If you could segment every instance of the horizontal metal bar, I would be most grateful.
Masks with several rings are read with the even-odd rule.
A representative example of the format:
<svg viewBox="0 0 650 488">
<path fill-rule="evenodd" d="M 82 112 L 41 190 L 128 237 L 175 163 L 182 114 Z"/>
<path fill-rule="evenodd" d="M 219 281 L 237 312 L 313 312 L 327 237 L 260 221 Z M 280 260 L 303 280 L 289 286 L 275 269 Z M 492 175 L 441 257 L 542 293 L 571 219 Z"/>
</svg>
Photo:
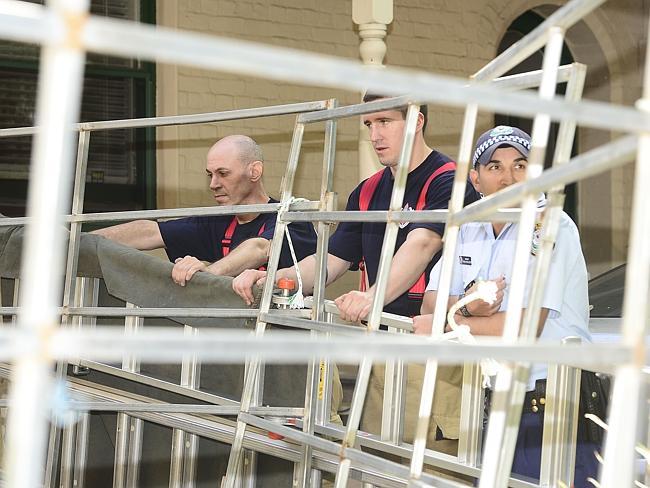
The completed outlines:
<svg viewBox="0 0 650 488">
<path fill-rule="evenodd" d="M 477 478 L 480 476 L 481 468 L 468 466 L 458 461 L 458 457 L 429 449 L 425 449 L 424 464 L 448 470 L 465 475 Z M 413 445 L 404 442 L 398 445 L 386 441 L 382 441 L 379 436 L 368 433 L 364 433 L 356 438 L 359 446 L 364 447 L 410 460 L 413 450 Z M 315 432 L 333 439 L 342 440 L 345 434 L 345 428 L 341 426 L 329 423 L 325 426 L 315 425 Z M 511 477 L 507 485 L 512 488 L 539 488 L 538 484 L 528 482 Z M 296 422 L 296 427 L 301 427 L 302 423 L 299 418 Z"/>
<path fill-rule="evenodd" d="M 114 317 L 186 317 L 231 318 L 252 318 L 257 317 L 260 309 L 237 309 L 215 308 L 137 308 L 115 307 L 71 307 L 66 310 L 60 309 L 61 313 L 67 313 L 68 315 L 79 316 Z M 13 307 L 17 310 L 20 307 Z"/>
<path fill-rule="evenodd" d="M 94 16 L 90 16 L 82 27 L 82 41 L 88 50 L 106 54 L 152 60 L 159 62 L 186 65 L 312 85 L 359 91 L 367 90 L 388 95 L 407 95 L 413 100 L 460 107 L 472 104 L 487 110 L 525 116 L 545 114 L 556 120 L 571 120 L 581 125 L 609 130 L 621 130 L 635 133 L 650 132 L 650 115 L 629 107 L 594 101 L 568 102 L 559 99 L 542 100 L 533 93 L 507 91 L 491 85 L 478 83 L 466 86 L 468 80 L 391 67 L 380 70 L 369 70 L 361 62 L 250 42 L 179 31 L 174 29 Z M 8 8 L 16 2 L 7 0 L 0 3 L 0 25 L 26 21 L 33 27 L 20 34 L 12 29 L 11 35 L 19 36 L 20 40 L 39 43 L 59 35 L 51 32 L 44 13 L 34 18 L 23 18 L 18 11 Z M 589 0 L 590 6 L 600 2 Z"/>
<path fill-rule="evenodd" d="M 380 111 L 402 108 L 406 106 L 410 103 L 420 103 L 411 97 L 404 96 L 390 98 L 377 100 L 370 102 L 341 107 L 322 111 L 317 113 L 309 113 L 303 114 L 298 117 L 298 121 L 306 124 L 350 117 L 360 115 L 368 114 Z M 508 76 L 496 79 L 492 83 L 496 86 L 512 89 L 538 86 L 541 79 L 541 70 L 535 70 L 530 72 Z M 568 81 L 572 69 L 572 65 L 567 65 L 560 68 L 558 74 L 558 82 L 564 82 Z"/>
<path fill-rule="evenodd" d="M 501 343 L 500 338 L 476 337 L 477 343 L 473 345 L 462 344 L 409 334 L 352 334 L 343 336 L 321 337 L 317 340 L 308 333 L 300 331 L 271 331 L 262 336 L 256 336 L 247 330 L 233 329 L 210 329 L 202 331 L 200 336 L 185 336 L 182 331 L 163 327 L 149 327 L 134 335 L 126 335 L 112 327 L 97 327 L 91 330 L 81 329 L 61 329 L 53 333 L 48 354 L 57 359 L 84 357 L 109 361 L 121 359 L 124 354 L 136 355 L 142 362 L 179 362 L 186 354 L 195 354 L 198 360 L 219 363 L 243 361 L 253 355 L 258 355 L 269 363 L 300 364 L 323 357 L 341 362 L 356 363 L 361 355 L 373 360 L 401 359 L 420 363 L 433 357 L 443 364 L 456 364 L 488 357 L 506 361 L 568 364 L 589 370 L 613 363 L 623 364 L 635 361 L 634 349 L 621 344 L 586 344 L 578 346 L 563 346 L 559 344 L 541 343 L 526 345 Z M 0 329 L 0 360 L 7 360 L 18 355 L 31 346 L 35 338 L 30 332 L 13 329 Z"/>
<path fill-rule="evenodd" d="M 220 417 L 200 417 L 183 414 L 171 414 L 148 412 L 134 412 L 133 416 L 162 425 L 173 428 L 178 428 L 197 435 L 222 442 L 231 443 L 234 432 L 234 422 Z M 260 433 L 253 429 L 247 429 L 244 440 L 244 447 L 266 454 L 295 462 L 300 459 L 300 448 L 288 437 L 283 440 L 270 440 L 265 433 Z M 107 386 L 93 384 L 85 380 L 71 379 L 70 386 L 74 394 L 93 399 L 125 403 L 136 401 L 146 401 L 146 397 L 134 394 L 126 393 Z M 406 480 L 398 480 L 384 473 L 381 469 L 377 470 L 358 462 L 355 471 L 361 474 L 362 479 L 379 483 L 383 486 L 406 486 Z M 335 472 L 339 456 L 320 452 L 314 452 L 314 468 Z M 269 421 L 276 431 L 282 427 L 275 422 Z M 2 369 L 2 374 L 7 375 L 9 369 Z"/>
<path fill-rule="evenodd" d="M 220 417 L 200 417 L 184 414 L 171 414 L 147 412 L 134 412 L 133 416 L 153 423 L 171 428 L 176 428 L 220 442 L 231 443 L 234 432 L 234 422 Z M 297 463 L 301 456 L 300 446 L 289 439 L 281 440 L 272 440 L 265 433 L 261 433 L 255 429 L 246 429 L 244 440 L 244 448 Z M 74 394 L 93 399 L 118 402 L 126 402 L 146 398 L 139 395 L 132 394 L 95 384 L 73 377 L 69 382 L 70 387 Z M 353 473 L 358 479 L 389 487 L 407 487 L 407 482 L 382 473 L 378 470 L 362 467 L 353 467 Z M 315 452 L 313 456 L 314 468 L 335 473 L 338 462 L 338 456 L 320 452 Z M 8 377 L 9 369 L 0 367 L 0 376 Z"/>
<path fill-rule="evenodd" d="M 81 401 L 72 400 L 66 403 L 63 408 L 73 411 L 97 411 L 124 412 L 128 413 L 137 412 L 174 413 L 233 416 L 238 415 L 242 408 L 238 405 L 207 405 L 164 403 L 152 402 L 148 403 L 142 402 L 131 402 Z M 305 409 L 294 407 L 252 407 L 250 411 L 253 415 L 275 417 L 285 417 L 289 418 L 302 417 Z M 10 402 L 5 399 L 0 399 L 0 407 L 11 407 Z"/>
<path fill-rule="evenodd" d="M 568 184 L 615 168 L 625 164 L 633 159 L 639 139 L 635 136 L 626 136 L 581 154 L 572 159 L 566 164 L 557 166 L 545 171 L 537 178 L 514 184 L 502 190 L 469 205 L 450 218 L 450 223 L 460 223 L 479 221 L 483 220 L 485 216 L 496 209 L 515 204 L 528 195 L 536 195 L 555 186 Z"/>
<path fill-rule="evenodd" d="M 220 417 L 200 417 L 183 414 L 170 414 L 147 412 L 134 412 L 133 416 L 171 428 L 178 428 L 188 432 L 221 442 L 231 443 L 234 432 L 234 422 Z M 295 462 L 300 459 L 300 446 L 295 443 L 288 437 L 283 440 L 271 440 L 265 433 L 261 433 L 254 428 L 245 430 L 244 447 L 262 453 Z M 146 399 L 140 395 L 130 394 L 100 385 L 95 385 L 87 381 L 73 378 L 70 382 L 70 387 L 75 394 L 84 396 L 91 399 L 125 402 Z M 367 481 L 390 487 L 403 487 L 408 486 L 406 480 L 397 479 L 382 472 L 363 465 L 353 466 L 353 471 L 358 478 Z M 339 456 L 321 452 L 315 452 L 313 456 L 314 468 L 331 472 L 335 472 Z M 2 369 L 2 375 L 8 375 L 8 369 Z M 277 423 L 272 424 L 277 427 Z"/>
<path fill-rule="evenodd" d="M 306 330 L 313 330 L 323 332 L 334 332 L 340 334 L 357 334 L 366 332 L 364 327 L 351 325 L 337 324 L 312 320 L 295 318 L 288 315 L 284 315 L 268 313 L 262 313 L 259 320 L 272 324 L 301 329 Z"/>
<path fill-rule="evenodd" d="M 146 210 L 115 212 L 90 213 L 78 215 L 67 215 L 62 218 L 66 222 L 91 222 L 114 221 L 126 221 L 140 219 L 156 219 L 199 216 L 228 215 L 234 215 L 250 213 L 270 213 L 277 212 L 280 207 L 280 203 L 270 203 L 268 204 L 200 207 L 153 210 Z M 300 201 L 290 204 L 289 209 L 295 211 L 312 211 L 319 209 L 319 202 L 311 201 Z M 26 218 L 0 218 L 0 226 L 7 226 L 24 225 L 30 220 Z"/>
<path fill-rule="evenodd" d="M 177 384 L 138 373 L 129 372 L 117 367 L 98 362 L 83 359 L 78 361 L 78 365 L 116 377 L 122 378 L 137 383 L 154 387 L 161 390 L 185 396 L 194 399 L 218 405 L 226 405 L 239 406 L 239 402 L 234 400 L 209 393 L 184 387 Z"/>
<path fill-rule="evenodd" d="M 521 73 L 505 76 L 492 80 L 491 84 L 500 88 L 501 89 L 516 89 L 518 90 L 538 87 L 541 81 L 542 74 L 542 70 L 535 70 L 529 72 Z M 574 63 L 569 65 L 565 65 L 558 68 L 557 77 L 557 83 L 563 83 L 569 80 L 575 64 L 581 64 L 579 63 Z"/>
<path fill-rule="evenodd" d="M 402 330 L 413 331 L 413 322 L 411 318 L 385 312 L 382 312 L 380 322 L 380 324 Z M 324 300 L 325 312 L 338 317 L 340 313 L 338 308 L 332 300 Z M 305 305 L 308 309 L 313 307 L 313 297 L 305 297 Z M 355 327 L 359 326 L 352 326 Z"/>
<path fill-rule="evenodd" d="M 260 309 L 236 309 L 214 308 L 137 308 L 115 307 L 71 307 L 67 308 L 59 307 L 58 313 L 74 316 L 107 317 L 172 317 L 195 318 L 199 317 L 214 318 L 256 318 Z M 0 315 L 16 315 L 21 307 L 0 307 Z"/>
<path fill-rule="evenodd" d="M 177 125 L 200 124 L 256 118 L 297 114 L 326 109 L 327 101 L 313 101 L 298 103 L 260 107 L 225 111 L 195 114 L 114 120 L 86 122 L 75 124 L 73 129 L 77 131 L 97 131 L 102 130 L 169 126 Z M 39 127 L 23 127 L 19 128 L 0 129 L 0 138 L 35 134 L 39 131 Z"/>
<path fill-rule="evenodd" d="M 406 107 L 410 103 L 419 103 L 409 96 L 401 96 L 384 99 L 381 99 L 365 103 L 356 104 L 347 106 L 324 110 L 319 113 L 309 113 L 303 114 L 298 117 L 298 122 L 306 124 L 329 120 L 333 120 L 382 111 Z"/>
<path fill-rule="evenodd" d="M 546 44 L 549 36 L 549 30 L 554 27 L 559 27 L 566 30 L 602 4 L 606 0 L 574 0 L 561 7 L 552 14 L 542 23 L 522 39 L 511 46 L 472 76 L 478 81 L 482 81 L 495 78 L 508 71 L 527 58 Z"/>
<path fill-rule="evenodd" d="M 91 16 L 86 24 L 83 36 L 85 45 L 89 50 L 114 55 L 154 60 L 158 62 L 185 65 L 306 84 L 358 91 L 369 91 L 399 96 L 407 94 L 412 99 L 421 102 L 463 107 L 473 102 L 483 109 L 529 117 L 541 113 L 560 120 L 574 120 L 581 125 L 609 130 L 616 129 L 638 133 L 650 131 L 650 116 L 632 108 L 600 102 L 588 101 L 569 103 L 559 100 L 542 100 L 532 93 L 506 91 L 484 84 L 467 85 L 467 80 L 391 67 L 380 70 L 369 70 L 360 62 L 307 52 L 275 47 L 263 44 L 178 31 L 160 26 L 151 26 L 112 19 Z M 266 68 L 260 71 L 262 64 Z"/>
<path fill-rule="evenodd" d="M 239 420 L 256 427 L 276 433 L 300 443 L 309 445 L 313 448 L 332 454 L 339 455 L 357 463 L 380 470 L 384 473 L 404 479 L 409 479 L 409 468 L 398 463 L 389 461 L 383 458 L 348 447 L 343 448 L 340 444 L 310 435 L 289 427 L 283 426 L 247 413 L 240 413 Z M 433 486 L 444 488 L 459 488 L 464 485 L 427 474 L 422 476 L 421 480 Z"/>
<path fill-rule="evenodd" d="M 198 114 L 131 119 L 108 121 L 87 122 L 79 124 L 80 129 L 92 131 L 101 130 L 123 128 L 155 127 L 162 126 L 218 122 L 297 114 L 325 109 L 328 101 L 313 101 L 308 102 L 251 108 Z"/>
<path fill-rule="evenodd" d="M 30 136 L 36 134 L 39 130 L 35 127 L 21 127 L 17 128 L 12 128 L 0 129 L 0 138 L 14 137 L 23 136 Z"/>
<path fill-rule="evenodd" d="M 288 212 L 282 216 L 282 220 L 288 222 L 392 222 L 429 223 L 433 222 L 444 223 L 447 221 L 449 213 L 447 209 L 438 209 L 436 210 L 402 211 L 393 212 L 389 211 L 330 211 L 308 212 Z M 517 222 L 521 213 L 520 209 L 498 209 L 489 215 L 483 217 L 484 220 L 494 222 Z"/>
<path fill-rule="evenodd" d="M 218 417 L 205 417 L 187 414 L 176 413 L 134 412 L 132 416 L 172 428 L 176 428 L 221 442 L 231 443 L 233 438 L 235 421 Z M 73 393 L 83 395 L 90 399 L 124 402 L 133 401 L 144 401 L 146 397 L 121 391 L 76 378 L 69 379 L 69 384 Z M 245 447 L 286 459 L 293 449 L 290 444 L 280 441 L 271 441 L 266 435 L 255 432 L 247 431 L 246 435 L 249 442 L 245 442 Z M 298 459 L 297 453 L 294 459 Z"/>
</svg>

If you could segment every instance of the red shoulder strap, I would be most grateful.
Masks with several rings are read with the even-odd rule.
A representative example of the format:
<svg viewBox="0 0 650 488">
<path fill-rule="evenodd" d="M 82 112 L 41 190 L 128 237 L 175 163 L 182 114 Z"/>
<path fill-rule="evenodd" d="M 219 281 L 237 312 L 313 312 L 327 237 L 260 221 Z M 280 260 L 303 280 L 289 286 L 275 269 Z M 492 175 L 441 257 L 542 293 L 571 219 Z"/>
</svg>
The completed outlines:
<svg viewBox="0 0 650 488">
<path fill-rule="evenodd" d="M 222 240 L 222 254 L 225 258 L 229 253 L 233 235 L 236 227 L 237 227 L 237 220 L 234 216 L 226 230 L 224 236 Z"/>
<path fill-rule="evenodd" d="M 363 182 L 360 193 L 359 200 L 359 211 L 367 211 L 375 191 L 385 170 L 384 168 L 371 176 Z M 364 259 L 363 256 L 359 264 L 359 269 L 361 273 L 359 287 L 360 291 L 366 291 L 367 287 L 367 278 Z"/>
<path fill-rule="evenodd" d="M 457 165 L 453 162 L 447 162 L 431 174 L 425 183 L 420 193 L 416 206 L 416 210 L 421 210 L 425 207 L 427 191 L 431 183 L 441 174 L 451 171 L 455 171 Z M 408 295 L 410 299 L 417 300 L 421 300 L 426 289 L 426 275 L 423 273 L 410 289 Z"/>
<path fill-rule="evenodd" d="M 367 211 L 371 200 L 378 185 L 384 170 L 380 170 L 365 181 L 361 189 L 359 201 L 359 209 L 362 211 Z M 416 204 L 416 210 L 422 210 L 426 204 L 426 197 L 430 184 L 441 174 L 451 171 L 455 171 L 457 165 L 453 162 L 448 162 L 441 166 L 429 176 L 422 188 Z M 408 295 L 410 299 L 418 300 L 422 299 L 426 286 L 426 280 L 424 272 L 409 291 Z M 364 259 L 358 264 L 361 271 L 360 290 L 365 291 L 367 286 L 366 281 L 367 280 Z"/>
<path fill-rule="evenodd" d="M 266 224 L 265 222 L 260 228 L 260 229 L 258 232 L 258 237 L 263 235 L 262 234 L 264 233 Z M 258 270 L 263 271 L 267 270 L 265 266 L 262 266 L 258 268 Z"/>
<path fill-rule="evenodd" d="M 222 240 L 222 254 L 224 257 L 229 254 L 233 236 L 236 228 L 238 224 L 236 217 L 233 218 L 226 230 L 224 236 Z M 260 236 L 264 233 L 266 222 L 260 228 L 257 235 Z M 258 269 L 262 270 L 267 269 L 263 266 Z"/>
<path fill-rule="evenodd" d="M 423 186 L 418 198 L 415 210 L 422 210 L 426 203 L 426 196 L 430 185 L 440 174 L 451 171 L 455 171 L 456 167 L 455 162 L 447 162 L 431 174 Z"/>
<path fill-rule="evenodd" d="M 374 174 L 364 181 L 361 188 L 359 199 L 359 207 L 360 211 L 367 211 L 375 191 L 380 181 L 382 176 L 385 169 L 382 169 Z"/>
</svg>

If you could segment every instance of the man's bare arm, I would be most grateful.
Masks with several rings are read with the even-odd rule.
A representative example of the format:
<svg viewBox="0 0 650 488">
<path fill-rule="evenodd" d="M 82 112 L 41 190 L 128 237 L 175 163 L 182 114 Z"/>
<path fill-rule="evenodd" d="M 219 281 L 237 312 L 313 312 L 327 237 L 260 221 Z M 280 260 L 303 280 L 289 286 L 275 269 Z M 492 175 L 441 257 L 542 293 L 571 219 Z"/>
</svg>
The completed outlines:
<svg viewBox="0 0 650 488">
<path fill-rule="evenodd" d="M 233 277 L 238 275 L 246 269 L 256 269 L 267 263 L 271 242 L 270 240 L 260 237 L 254 237 L 246 240 L 242 242 L 226 256 L 208 266 L 204 271 L 221 276 L 229 276 Z"/>
<path fill-rule="evenodd" d="M 428 314 L 432 314 L 435 307 L 436 302 L 437 298 L 437 291 L 427 291 L 424 295 L 420 313 L 423 315 Z M 458 301 L 458 296 L 452 295 L 448 296 L 447 311 L 452 305 Z"/>
<path fill-rule="evenodd" d="M 463 317 L 462 322 L 470 326 L 472 334 L 481 335 L 494 335 L 498 336 L 502 335 L 505 322 L 505 312 L 498 312 L 488 317 Z M 548 308 L 542 308 L 540 314 L 537 330 L 537 337 L 541 334 L 549 312 Z M 522 312 L 522 319 L 525 312 L 525 308 Z"/>
<path fill-rule="evenodd" d="M 437 252 L 442 248 L 442 239 L 436 232 L 423 228 L 419 228 L 410 232 L 405 242 L 395 254 L 392 260 L 384 303 L 389 304 L 409 289 L 420 277 Z M 374 292 L 374 284 L 369 291 Z"/>
<path fill-rule="evenodd" d="M 157 222 L 146 220 L 137 220 L 93 231 L 92 233 L 99 235 L 124 245 L 132 247 L 141 250 L 151 250 L 165 247 Z"/>
<path fill-rule="evenodd" d="M 493 280 L 497 287 L 496 301 L 488 303 L 480 299 L 475 300 L 469 303 L 466 307 L 469 312 L 474 316 L 489 316 L 499 311 L 504 295 L 506 284 L 504 277 L 499 277 Z M 437 291 L 427 291 L 424 296 L 421 308 L 421 314 L 428 314 L 433 313 L 437 298 Z M 447 310 L 460 299 L 455 295 L 450 295 L 448 299 Z M 478 284 L 476 283 L 464 293 L 468 295 L 476 291 Z M 462 315 L 459 311 L 455 312 Z"/>
<path fill-rule="evenodd" d="M 247 304 L 251 305 L 254 301 L 253 292 L 253 285 L 261 286 L 266 278 L 266 271 L 259 271 L 256 269 L 248 269 L 235 278 L 232 285 L 234 291 L 245 300 Z M 303 293 L 308 294 L 312 293 L 314 285 L 316 265 L 316 260 L 314 255 L 305 258 L 298 263 L 303 283 Z M 349 269 L 350 263 L 338 257 L 328 254 L 327 269 L 327 284 L 331 283 L 337 279 Z M 276 279 L 287 278 L 297 280 L 297 276 L 295 267 L 291 267 L 278 270 L 276 274 Z"/>
<path fill-rule="evenodd" d="M 505 312 L 498 312 L 488 316 L 479 316 L 456 318 L 458 322 L 469 326 L 472 334 L 477 335 L 483 335 L 502 336 L 505 320 Z M 430 314 L 414 317 L 414 333 L 420 335 L 427 335 L 431 334 L 432 318 Z M 537 337 L 542 333 L 544 325 L 550 309 L 542 308 L 540 314 L 537 331 Z M 522 311 L 522 318 L 525 310 Z"/>
<path fill-rule="evenodd" d="M 384 304 L 389 304 L 409 289 L 420 277 L 433 257 L 442 248 L 442 239 L 436 232 L 423 228 L 418 228 L 409 233 L 405 242 L 395 254 L 392 259 L 390 269 Z M 357 322 L 365 318 L 369 312 L 375 292 L 375 284 L 367 292 L 351 291 L 337 298 L 335 302 L 339 309 L 341 318 L 351 322 Z"/>
</svg>

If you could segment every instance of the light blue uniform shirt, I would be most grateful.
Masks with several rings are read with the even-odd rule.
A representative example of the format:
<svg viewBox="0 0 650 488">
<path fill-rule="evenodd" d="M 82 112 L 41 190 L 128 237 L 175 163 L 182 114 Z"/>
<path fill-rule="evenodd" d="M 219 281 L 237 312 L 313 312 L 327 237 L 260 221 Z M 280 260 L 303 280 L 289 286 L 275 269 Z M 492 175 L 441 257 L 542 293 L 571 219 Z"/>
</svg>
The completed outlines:
<svg viewBox="0 0 650 488">
<path fill-rule="evenodd" d="M 548 274 L 542 306 L 549 310 L 548 317 L 538 340 L 558 342 L 568 336 L 579 336 L 585 341 L 592 342 L 588 328 L 589 310 L 586 266 L 580 243 L 578 231 L 574 223 L 567 214 L 563 212 Z M 457 248 L 454 258 L 450 295 L 461 295 L 467 285 L 474 280 L 492 280 L 504 275 L 506 282 L 506 287 L 500 311 L 507 310 L 512 271 L 518 228 L 518 224 L 507 223 L 495 239 L 492 224 L 487 222 L 465 224 L 461 226 Z M 533 364 L 527 388 L 532 390 L 537 379 L 547 378 L 547 365 Z M 436 291 L 440 280 L 441 260 L 432 269 L 427 291 Z M 523 307 L 527 306 L 536 258 L 531 252 L 529 263 L 527 283 Z M 531 237 L 531 246 L 539 234 L 535 238 Z"/>
</svg>

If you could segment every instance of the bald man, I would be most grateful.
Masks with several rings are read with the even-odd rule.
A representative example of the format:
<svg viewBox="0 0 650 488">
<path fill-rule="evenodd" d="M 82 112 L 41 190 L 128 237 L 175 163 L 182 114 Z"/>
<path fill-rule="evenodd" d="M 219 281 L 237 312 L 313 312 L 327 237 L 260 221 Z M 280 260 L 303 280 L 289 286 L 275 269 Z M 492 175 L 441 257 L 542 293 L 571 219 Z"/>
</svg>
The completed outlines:
<svg viewBox="0 0 650 488">
<path fill-rule="evenodd" d="M 267 262 L 276 220 L 276 213 L 258 214 L 248 214 L 193 217 L 161 222 L 138 220 L 98 230 L 93 232 L 107 238 L 141 250 L 165 248 L 169 259 L 175 263 L 172 273 L 172 280 L 182 287 L 198 272 L 206 272 L 223 276 L 236 276 L 246 269 L 263 267 Z M 210 188 L 217 205 L 244 205 L 278 203 L 265 192 L 262 180 L 264 166 L 262 150 L 252 138 L 244 135 L 232 135 L 219 140 L 208 151 L 206 169 Z M 316 252 L 316 235 L 312 224 L 297 222 L 288 226 L 298 261 Z M 287 241 L 285 236 L 279 264 L 280 268 L 289 267 L 293 265 Z"/>
</svg>

